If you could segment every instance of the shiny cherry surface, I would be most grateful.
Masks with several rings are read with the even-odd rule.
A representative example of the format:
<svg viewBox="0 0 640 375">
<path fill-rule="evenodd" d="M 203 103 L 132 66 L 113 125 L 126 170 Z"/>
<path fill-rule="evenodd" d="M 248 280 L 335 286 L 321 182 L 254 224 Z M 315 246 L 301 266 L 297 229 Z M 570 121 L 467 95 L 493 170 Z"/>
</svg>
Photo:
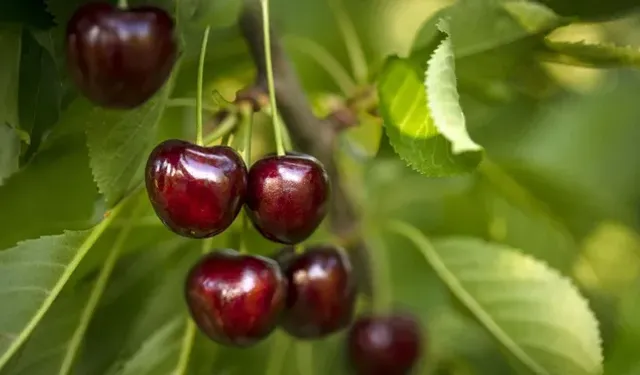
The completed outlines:
<svg viewBox="0 0 640 375">
<path fill-rule="evenodd" d="M 420 327 L 417 321 L 411 316 L 407 314 L 393 314 L 378 316 L 367 316 L 359 318 L 351 327 L 348 334 L 348 353 L 351 364 L 357 375 L 409 375 L 415 366 L 421 354 L 422 348 Z"/>
<path fill-rule="evenodd" d="M 134 7 L 124 10 L 105 2 L 90 2 L 78 8 L 68 23 L 66 33 L 66 43 L 67 65 L 71 76 L 77 87 L 88 99 L 101 106 L 109 108 L 127 109 L 141 105 L 157 92 L 169 76 L 177 57 L 177 43 L 174 34 L 174 23 L 170 15 L 160 8 L 152 7 Z"/>
<path fill-rule="evenodd" d="M 198 327 L 213 340 L 221 344 L 241 347 L 251 345 L 264 338 L 271 333 L 276 326 L 285 301 L 285 280 L 279 267 L 274 260 L 258 256 L 242 255 L 232 250 L 221 250 L 204 256 L 192 269 L 188 275 L 185 290 L 187 303 L 191 314 Z"/>
<path fill-rule="evenodd" d="M 203 147 L 181 140 L 168 140 L 158 145 L 149 156 L 145 172 L 145 178 L 148 195 L 156 214 L 168 228 L 181 235 L 194 238 L 206 238 L 220 233 L 230 226 L 238 214 L 243 204 L 247 185 L 247 170 L 242 158 L 231 148 L 225 146 Z"/>
<path fill-rule="evenodd" d="M 316 230 L 326 215 L 330 190 L 329 180 L 326 171 L 318 160 L 306 155 L 290 154 L 283 156 L 268 156 L 258 161 L 250 168 L 249 173 L 246 208 L 248 215 L 257 230 L 269 240 L 286 244 L 294 244 L 304 241 Z"/>
<path fill-rule="evenodd" d="M 288 255 L 279 258 L 287 280 L 287 295 L 286 306 L 281 323 L 284 330 L 293 336 L 302 339 L 311 339 L 325 336 L 347 327 L 351 321 L 355 307 L 356 288 L 350 261 L 344 250 L 331 246 L 317 246 L 308 249 L 304 252 L 292 257 Z"/>
</svg>

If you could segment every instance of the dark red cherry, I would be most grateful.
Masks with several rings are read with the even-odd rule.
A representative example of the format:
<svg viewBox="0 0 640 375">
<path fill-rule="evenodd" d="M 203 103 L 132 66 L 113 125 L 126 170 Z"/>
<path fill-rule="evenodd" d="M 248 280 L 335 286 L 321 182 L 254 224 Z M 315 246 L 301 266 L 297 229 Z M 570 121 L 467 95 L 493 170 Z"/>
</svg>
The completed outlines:
<svg viewBox="0 0 640 375">
<path fill-rule="evenodd" d="M 186 299 L 191 314 L 198 327 L 213 340 L 224 345 L 239 346 L 249 346 L 264 338 L 272 332 L 276 326 L 285 301 L 285 280 L 277 263 L 273 260 L 258 256 L 242 255 L 232 250 L 221 250 L 204 256 L 189 272 L 186 283 Z"/>
<path fill-rule="evenodd" d="M 330 188 L 328 176 L 324 168 L 318 160 L 306 155 L 291 154 L 284 156 L 268 156 L 256 162 L 249 170 L 249 174 L 246 206 L 248 215 L 256 228 L 264 237 L 273 241 L 288 244 L 294 244 L 304 241 L 314 232 L 326 215 Z"/>
<path fill-rule="evenodd" d="M 294 257 L 280 258 L 287 281 L 287 293 L 286 308 L 281 321 L 281 327 L 292 336 L 302 339 L 309 339 L 323 337 L 346 327 L 351 321 L 355 307 L 356 287 L 349 258 L 343 250 L 332 246 L 315 246 Z"/>
<path fill-rule="evenodd" d="M 231 148 L 225 146 L 203 147 L 181 140 L 169 140 L 160 144 L 151 152 L 146 166 L 145 177 L 147 191 L 154 210 L 163 223 L 169 228 L 180 235 L 196 238 L 210 237 L 220 233 L 230 226 L 239 212 L 243 204 L 247 185 L 247 170 L 242 158 Z"/>
<path fill-rule="evenodd" d="M 393 314 L 380 316 L 367 316 L 359 318 L 351 327 L 348 334 L 348 351 L 350 362 L 357 375 L 408 375 L 419 359 L 422 349 L 421 337 L 419 324 L 412 316 L 405 314 Z"/>
<path fill-rule="evenodd" d="M 68 23 L 66 33 L 66 43 L 67 65 L 71 76 L 77 87 L 89 99 L 102 107 L 125 109 L 136 107 L 148 100 L 162 86 L 169 76 L 177 57 L 177 43 L 174 34 L 174 21 L 164 10 L 154 7 L 135 7 L 125 10 L 104 2 L 91 2 L 79 7 Z"/>
</svg>

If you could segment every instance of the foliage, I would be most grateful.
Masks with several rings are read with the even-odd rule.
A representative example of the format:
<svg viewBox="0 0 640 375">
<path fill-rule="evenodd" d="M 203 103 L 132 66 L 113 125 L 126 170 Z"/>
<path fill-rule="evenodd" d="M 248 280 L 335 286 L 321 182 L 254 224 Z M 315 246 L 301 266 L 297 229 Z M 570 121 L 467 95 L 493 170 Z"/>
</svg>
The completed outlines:
<svg viewBox="0 0 640 375">
<path fill-rule="evenodd" d="M 331 7 L 326 0 L 273 1 L 272 12 L 277 34 L 299 43 L 284 43 L 317 113 L 370 90 L 375 95 L 356 112 L 360 125 L 341 133 L 338 161 L 343 180 L 362 217 L 362 235 L 384 262 L 375 262 L 371 273 L 397 306 L 413 312 L 424 325 L 428 344 L 417 374 L 633 375 L 640 367 L 635 351 L 640 342 L 637 289 L 640 279 L 640 137 L 638 95 L 640 83 L 640 17 L 631 1 L 589 1 L 579 8 L 574 1 L 470 0 L 423 2 L 412 0 L 343 1 L 344 7 Z M 251 85 L 252 63 L 236 26 L 243 1 L 178 1 L 177 13 L 183 53 L 169 83 L 145 106 L 125 112 L 97 108 L 76 93 L 64 69 L 64 24 L 82 0 L 6 1 L 0 7 L 0 294 L 4 298 L 0 315 L 0 375 L 259 374 L 349 374 L 343 352 L 344 332 L 304 346 L 280 332 L 254 347 L 242 350 L 218 347 L 198 333 L 191 339 L 182 289 L 185 273 L 201 252 L 201 242 L 180 238 L 165 229 L 147 204 L 134 211 L 129 207 L 147 199 L 140 191 L 143 166 L 151 146 L 170 137 L 193 138 L 195 109 L 185 103 L 195 96 L 197 56 L 204 26 L 213 26 L 206 63 L 205 104 L 233 96 L 238 89 Z M 130 217 L 133 223 L 112 274 L 86 328 L 78 329 L 102 268 Z M 358 31 L 370 75 L 353 79 L 345 69 L 353 53 L 354 37 L 343 35 L 345 17 Z M 603 36 L 600 40 L 561 40 L 554 35 L 557 28 L 576 30 L 578 22 L 609 20 L 581 25 Z M 273 150 L 272 136 L 259 117 L 254 127 L 253 152 L 256 156 Z M 249 251 L 265 255 L 278 248 L 251 230 L 245 233 Z M 213 241 L 213 247 L 230 247 L 242 225 L 237 223 Z M 312 241 L 333 241 L 324 227 Z M 175 12 L 173 0 L 151 1 Z M 76 347 L 69 342 L 77 331 L 85 338 Z M 369 296 L 362 296 L 361 310 L 368 308 Z M 587 85 L 570 85 L 567 76 Z M 345 11 L 336 23 L 336 8 Z"/>
</svg>

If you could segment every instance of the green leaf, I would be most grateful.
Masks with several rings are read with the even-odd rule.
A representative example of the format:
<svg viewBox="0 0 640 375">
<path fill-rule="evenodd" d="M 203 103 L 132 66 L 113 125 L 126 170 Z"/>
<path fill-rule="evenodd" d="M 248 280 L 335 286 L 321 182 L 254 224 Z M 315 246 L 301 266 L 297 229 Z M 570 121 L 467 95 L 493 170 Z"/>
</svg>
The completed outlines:
<svg viewBox="0 0 640 375">
<path fill-rule="evenodd" d="M 442 280 L 452 292 L 519 363 L 533 373 L 541 375 L 593 375 L 602 374 L 602 350 L 598 323 L 585 300 L 569 280 L 543 263 L 506 246 L 471 238 L 457 237 L 439 240 L 431 244 L 418 230 L 404 224 L 396 223 L 391 228 L 413 242 L 420 250 Z"/>
<path fill-rule="evenodd" d="M 47 312 L 81 260 L 95 240 L 95 235 L 90 236 L 90 232 L 67 232 L 66 234 L 41 238 L 20 243 L 16 247 L 0 252 L 0 266 L 3 270 L 0 274 L 0 292 L 7 300 L 11 299 L 11 309 L 1 309 L 0 316 L 0 367 L 1 370 L 29 337 Z"/>
<path fill-rule="evenodd" d="M 535 2 L 520 0 L 512 0 L 508 1 L 505 1 L 502 5 L 507 12 L 530 34 L 535 34 L 544 31 L 551 30 L 559 26 L 561 23 L 568 22 L 563 20 L 549 8 L 539 3 Z"/>
<path fill-rule="evenodd" d="M 438 12 L 422 26 L 415 40 L 412 49 L 412 55 L 419 55 L 426 59 L 431 51 L 434 41 L 438 39 L 439 30 L 437 26 L 441 19 L 446 19 L 450 26 L 450 34 L 453 40 L 453 47 L 457 59 L 479 54 L 509 46 L 514 43 L 528 38 L 532 35 L 550 31 L 566 22 L 559 17 L 554 17 L 552 12 L 538 4 L 530 3 L 523 5 L 518 2 L 505 2 L 493 0 L 469 0 L 459 2 Z"/>
<path fill-rule="evenodd" d="M 6 26 L 0 27 L 0 123 L 4 124 L 8 124 L 13 127 L 18 127 L 18 114 L 17 110 L 18 100 L 18 82 L 20 61 L 21 41 L 22 30 L 20 27 Z"/>
<path fill-rule="evenodd" d="M 31 135 L 30 151 L 35 151 L 38 147 L 44 133 L 56 123 L 60 114 L 62 87 L 57 71 L 56 63 L 47 50 L 40 45 L 29 31 L 24 30 L 22 34 L 22 50 L 20 68 L 19 100 L 18 104 L 20 128 Z"/>
<path fill-rule="evenodd" d="M 380 101 L 380 109 L 384 120 L 386 132 L 393 147 L 403 160 L 420 173 L 430 176 L 444 176 L 464 173 L 472 171 L 479 163 L 481 156 L 477 153 L 453 154 L 451 143 L 439 133 L 428 108 L 428 99 L 422 81 L 416 69 L 406 60 L 395 57 L 389 59 L 385 65 L 381 74 L 378 85 L 378 93 Z"/>
<path fill-rule="evenodd" d="M 635 46 L 619 46 L 611 44 L 592 44 L 584 42 L 569 42 L 555 41 L 548 39 L 545 42 L 544 58 L 552 62 L 557 62 L 565 64 L 599 68 L 628 66 L 633 67 L 640 67 L 640 48 Z"/>
<path fill-rule="evenodd" d="M 141 181 L 143 175 L 139 172 L 150 151 L 151 143 L 155 138 L 156 126 L 162 114 L 166 100 L 166 91 L 161 91 L 157 96 L 139 108 L 128 111 L 119 111 L 109 110 L 98 107 L 92 107 L 84 117 L 77 119 L 82 127 L 86 127 L 87 141 L 89 149 L 90 163 L 96 183 L 109 205 L 113 205 Z"/>
<path fill-rule="evenodd" d="M 19 164 L 19 159 L 21 147 L 21 142 L 15 130 L 0 122 L 0 187 L 4 180 L 18 170 Z"/>
<path fill-rule="evenodd" d="M 94 209 L 99 215 L 102 211 L 95 208 L 98 201 L 98 193 L 89 168 L 88 152 L 85 143 L 85 138 L 81 135 L 62 137 L 46 149 L 38 153 L 28 164 L 5 180 L 0 189 L 0 201 L 2 205 L 0 212 L 0 250 L 14 245 L 19 241 L 60 233 L 65 230 L 87 229 L 95 222 Z"/>
<path fill-rule="evenodd" d="M 453 155 L 469 152 L 481 151 L 482 147 L 473 141 L 466 130 L 466 122 L 462 108 L 459 102 L 460 98 L 456 86 L 455 59 L 450 37 L 447 36 L 436 49 L 427 64 L 425 83 L 427 102 L 434 125 L 440 134 L 451 142 Z M 444 21 L 440 27 L 444 28 L 448 27 Z"/>
<path fill-rule="evenodd" d="M 122 368 L 114 374 L 121 375 L 145 375 L 170 374 L 170 372 L 165 370 L 174 367 L 179 353 L 181 339 L 181 335 L 184 328 L 185 318 L 181 316 L 168 322 L 162 326 L 142 344 L 140 348 L 128 361 L 124 363 Z"/>
<path fill-rule="evenodd" d="M 4 375 L 49 375 L 56 373 L 61 364 L 62 355 L 67 348 L 73 329 L 80 318 L 82 307 L 89 295 L 87 286 L 83 285 L 63 292 L 45 316 L 21 351 L 19 356 L 14 357 L 2 373 Z"/>
</svg>

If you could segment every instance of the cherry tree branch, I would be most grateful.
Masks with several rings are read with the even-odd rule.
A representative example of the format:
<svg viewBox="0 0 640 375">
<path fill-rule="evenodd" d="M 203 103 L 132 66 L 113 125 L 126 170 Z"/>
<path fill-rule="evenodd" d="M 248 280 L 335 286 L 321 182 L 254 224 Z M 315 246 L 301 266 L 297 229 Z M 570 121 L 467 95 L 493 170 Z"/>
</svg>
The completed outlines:
<svg viewBox="0 0 640 375">
<path fill-rule="evenodd" d="M 332 185 L 332 194 L 329 217 L 332 232 L 346 243 L 350 251 L 364 288 L 369 289 L 369 263 L 364 243 L 356 236 L 359 232 L 359 220 L 353 205 L 341 183 L 341 178 L 334 157 L 334 153 L 338 133 L 343 126 L 338 125 L 332 116 L 324 120 L 315 116 L 296 73 L 272 27 L 271 43 L 274 83 L 279 112 L 288 129 L 293 141 L 299 150 L 314 156 L 322 162 L 330 178 Z M 250 54 L 255 64 L 257 71 L 255 86 L 247 90 L 267 92 L 266 65 L 260 4 L 258 0 L 245 0 L 239 23 L 242 34 L 248 45 Z"/>
</svg>

